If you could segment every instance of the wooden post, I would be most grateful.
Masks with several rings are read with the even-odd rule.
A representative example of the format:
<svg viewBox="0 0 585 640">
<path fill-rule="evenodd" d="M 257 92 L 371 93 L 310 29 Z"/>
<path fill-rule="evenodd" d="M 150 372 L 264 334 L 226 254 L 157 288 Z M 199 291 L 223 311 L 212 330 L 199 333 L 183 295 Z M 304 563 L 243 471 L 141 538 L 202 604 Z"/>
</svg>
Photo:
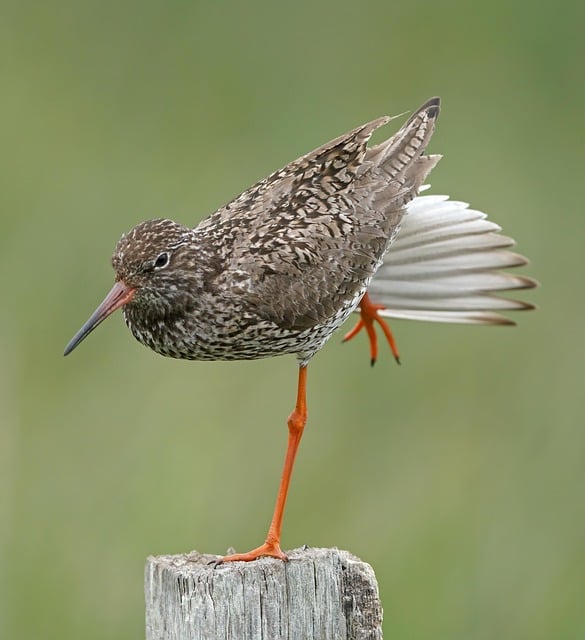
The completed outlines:
<svg viewBox="0 0 585 640">
<path fill-rule="evenodd" d="M 146 619 L 146 640 L 382 640 L 382 612 L 375 575 L 371 567 L 346 551 L 335 549 L 315 549 L 291 550 L 288 563 L 266 557 L 249 563 L 229 563 L 215 567 L 211 563 L 218 557 L 193 553 L 181 555 L 149 557 L 145 571 Z"/>
</svg>

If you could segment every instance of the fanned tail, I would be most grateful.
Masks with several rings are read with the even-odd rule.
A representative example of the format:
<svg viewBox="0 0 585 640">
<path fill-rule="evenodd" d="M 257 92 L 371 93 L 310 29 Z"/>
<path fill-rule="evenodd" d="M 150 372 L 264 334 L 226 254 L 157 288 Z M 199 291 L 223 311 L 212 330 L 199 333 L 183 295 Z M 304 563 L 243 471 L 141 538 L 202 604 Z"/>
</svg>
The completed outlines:
<svg viewBox="0 0 585 640">
<path fill-rule="evenodd" d="M 538 284 L 534 279 L 502 272 L 503 270 L 521 266 L 528 262 L 526 258 L 510 250 L 516 242 L 500 233 L 501 228 L 488 220 L 486 214 L 469 208 L 467 203 L 449 200 L 448 196 L 418 196 L 407 205 L 407 214 L 403 217 L 400 230 L 368 288 L 368 292 L 374 301 L 384 306 L 378 313 L 384 317 L 439 322 L 473 324 L 516 324 L 500 312 L 535 308 L 532 304 L 499 295 L 501 292 L 533 288 Z"/>
</svg>

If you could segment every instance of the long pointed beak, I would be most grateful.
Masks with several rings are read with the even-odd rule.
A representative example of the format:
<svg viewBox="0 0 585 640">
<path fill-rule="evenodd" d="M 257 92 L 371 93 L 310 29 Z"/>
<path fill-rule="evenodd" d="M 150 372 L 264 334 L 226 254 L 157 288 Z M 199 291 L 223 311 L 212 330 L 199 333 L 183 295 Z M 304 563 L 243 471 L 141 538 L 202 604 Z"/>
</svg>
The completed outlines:
<svg viewBox="0 0 585 640">
<path fill-rule="evenodd" d="M 87 321 L 75 335 L 68 344 L 65 349 L 64 354 L 66 356 L 100 324 L 104 320 L 115 311 L 130 301 L 137 290 L 128 286 L 119 280 L 114 285 L 103 301 L 97 308 Z"/>
</svg>

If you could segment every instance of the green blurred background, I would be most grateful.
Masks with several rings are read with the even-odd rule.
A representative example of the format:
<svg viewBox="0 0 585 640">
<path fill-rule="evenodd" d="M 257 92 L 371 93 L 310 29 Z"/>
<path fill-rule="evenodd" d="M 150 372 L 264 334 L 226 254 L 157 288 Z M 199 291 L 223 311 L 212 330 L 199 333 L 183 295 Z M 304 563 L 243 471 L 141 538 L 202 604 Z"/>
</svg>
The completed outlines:
<svg viewBox="0 0 585 640">
<path fill-rule="evenodd" d="M 284 546 L 337 546 L 351 550 L 375 567 L 385 610 L 385 638 L 514 639 L 585 638 L 585 583 L 583 266 L 584 214 L 580 203 L 584 150 L 584 5 L 576 2 L 390 2 L 200 3 L 174 0 L 166 2 L 17 2 L 0 6 L 1 126 L 0 487 L 0 638 L 123 639 L 143 637 L 143 564 L 147 555 L 192 550 L 222 554 L 230 544 L 244 551 L 262 541 L 273 505 L 286 439 L 285 421 L 294 400 L 297 368 L 292 357 L 247 363 L 185 363 L 159 358 L 134 341 L 118 313 L 66 360 L 61 349 L 111 287 L 110 255 L 119 236 L 139 221 L 162 215 L 192 224 L 261 177 L 321 143 L 375 116 L 413 109 L 432 94 L 442 95 L 444 108 L 430 149 L 446 156 L 432 176 L 433 192 L 471 201 L 501 224 L 533 263 L 525 272 L 541 280 L 542 288 L 526 295 L 540 310 L 518 315 L 519 328 L 470 328 L 394 322 L 404 365 L 398 368 L 387 351 L 371 371 L 364 335 L 344 347 L 335 336 L 309 369 L 309 420 L 292 486 L 284 531 Z"/>
</svg>

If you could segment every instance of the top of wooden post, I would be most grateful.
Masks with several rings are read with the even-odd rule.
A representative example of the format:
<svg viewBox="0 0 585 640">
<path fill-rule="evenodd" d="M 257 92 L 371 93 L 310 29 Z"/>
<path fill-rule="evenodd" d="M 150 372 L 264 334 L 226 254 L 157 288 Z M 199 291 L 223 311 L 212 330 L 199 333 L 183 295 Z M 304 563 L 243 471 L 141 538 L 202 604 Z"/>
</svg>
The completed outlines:
<svg viewBox="0 0 585 640">
<path fill-rule="evenodd" d="M 145 573 L 146 613 L 146 640 L 381 640 L 382 611 L 375 576 L 371 566 L 344 550 L 314 548 L 288 551 L 289 563 L 266 557 L 247 563 L 237 562 L 214 566 L 217 557 L 193 552 L 181 555 L 150 557 L 147 562 Z"/>
</svg>

